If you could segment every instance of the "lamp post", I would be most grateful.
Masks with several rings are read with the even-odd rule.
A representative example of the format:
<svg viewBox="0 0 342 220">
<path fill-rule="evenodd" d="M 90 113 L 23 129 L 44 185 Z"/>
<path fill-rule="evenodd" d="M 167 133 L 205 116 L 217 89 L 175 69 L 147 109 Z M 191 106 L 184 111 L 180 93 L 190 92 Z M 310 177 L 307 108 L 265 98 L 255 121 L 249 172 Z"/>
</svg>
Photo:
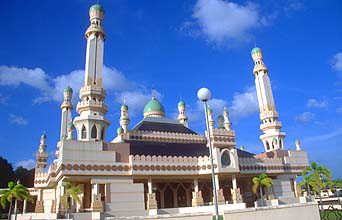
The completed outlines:
<svg viewBox="0 0 342 220">
<path fill-rule="evenodd" d="M 212 185 L 213 187 L 215 212 L 216 220 L 219 220 L 218 201 L 217 198 L 217 194 L 215 178 L 214 166 L 213 159 L 212 147 L 211 140 L 211 136 L 207 111 L 208 111 L 207 102 L 210 98 L 211 97 L 211 93 L 209 89 L 205 88 L 200 88 L 197 93 L 197 97 L 203 102 L 204 106 L 206 123 L 208 137 L 208 141 L 210 158 L 211 165 Z"/>
</svg>

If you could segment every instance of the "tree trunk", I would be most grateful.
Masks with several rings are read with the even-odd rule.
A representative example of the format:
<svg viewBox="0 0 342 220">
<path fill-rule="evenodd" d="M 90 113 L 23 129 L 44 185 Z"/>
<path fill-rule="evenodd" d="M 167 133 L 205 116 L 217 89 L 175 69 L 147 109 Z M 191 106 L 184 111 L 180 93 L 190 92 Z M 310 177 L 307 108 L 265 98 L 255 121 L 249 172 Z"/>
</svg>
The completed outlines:
<svg viewBox="0 0 342 220">
<path fill-rule="evenodd" d="M 261 201 L 261 205 L 264 206 L 263 196 L 262 187 L 261 185 L 259 186 L 260 190 L 259 188 L 260 192 L 260 196 L 261 198 L 260 197 Z"/>
<path fill-rule="evenodd" d="M 320 185 L 318 185 L 318 192 L 320 200 L 321 210 L 323 210 L 323 206 L 321 192 Z"/>
<path fill-rule="evenodd" d="M 16 197 L 15 202 L 14 212 L 15 216 L 15 220 L 17 220 L 18 204 L 18 201 Z"/>
<path fill-rule="evenodd" d="M 12 209 L 13 198 L 12 197 L 10 204 L 8 215 L 8 220 L 11 220 L 11 215 L 12 211 L 11 213 Z"/>
</svg>

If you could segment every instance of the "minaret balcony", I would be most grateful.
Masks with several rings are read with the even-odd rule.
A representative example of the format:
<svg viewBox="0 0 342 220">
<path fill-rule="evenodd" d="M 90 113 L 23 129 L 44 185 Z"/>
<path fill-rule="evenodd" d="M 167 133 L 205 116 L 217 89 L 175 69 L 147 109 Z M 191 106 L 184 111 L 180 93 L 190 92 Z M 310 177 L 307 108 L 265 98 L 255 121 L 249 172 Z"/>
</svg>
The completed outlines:
<svg viewBox="0 0 342 220">
<path fill-rule="evenodd" d="M 91 111 L 100 112 L 104 114 L 106 114 L 108 111 L 108 105 L 103 102 L 100 102 L 92 100 L 87 100 L 89 101 L 84 100 L 79 102 L 78 101 L 77 107 L 77 111 L 79 114 L 84 111 L 91 110 Z"/>
<path fill-rule="evenodd" d="M 255 65 L 253 71 L 254 74 L 256 74 L 260 71 L 265 71 L 263 72 L 267 73 L 267 69 L 268 70 L 266 66 L 264 65 Z"/>
<path fill-rule="evenodd" d="M 93 94 L 98 95 L 104 97 L 106 96 L 106 92 L 102 87 L 98 87 L 93 85 L 87 85 L 83 86 L 80 90 L 80 98 L 84 96 L 91 96 Z"/>
<path fill-rule="evenodd" d="M 277 111 L 276 110 L 272 110 L 270 111 L 262 111 L 260 114 L 260 119 L 263 120 L 270 118 L 278 118 L 278 116 L 279 116 Z"/>
<path fill-rule="evenodd" d="M 282 123 L 278 121 L 273 121 L 275 122 L 270 122 L 264 123 L 260 125 L 260 130 L 265 131 L 271 129 L 273 129 L 280 130 L 282 126 Z"/>
</svg>

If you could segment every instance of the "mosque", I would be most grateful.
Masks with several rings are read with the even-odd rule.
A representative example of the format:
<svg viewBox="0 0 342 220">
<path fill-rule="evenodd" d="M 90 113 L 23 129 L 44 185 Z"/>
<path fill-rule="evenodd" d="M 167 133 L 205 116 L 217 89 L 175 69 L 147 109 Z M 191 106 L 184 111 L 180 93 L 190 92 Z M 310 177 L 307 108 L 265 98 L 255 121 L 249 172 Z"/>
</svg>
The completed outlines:
<svg viewBox="0 0 342 220">
<path fill-rule="evenodd" d="M 73 90 L 69 86 L 64 89 L 64 98 L 61 108 L 61 121 L 60 140 L 57 144 L 56 159 L 47 167 L 46 134 L 41 136 L 39 148 L 36 157 L 36 169 L 34 187 L 30 191 L 35 199 L 34 212 L 49 215 L 64 212 L 62 197 L 67 193 L 66 181 L 81 189 L 79 204 L 70 197 L 68 201 L 72 213 L 87 214 L 104 213 L 109 216 L 148 215 L 151 210 L 164 210 L 183 207 L 204 207 L 212 204 L 213 198 L 211 171 L 207 141 L 210 137 L 212 145 L 216 186 L 219 204 L 229 207 L 253 207 L 256 197 L 252 192 L 252 178 L 264 172 L 273 179 L 273 186 L 267 193 L 271 201 L 275 200 L 280 204 L 287 204 L 296 200 L 295 179 L 308 164 L 307 153 L 300 148 L 300 144 L 296 143 L 296 149 L 285 150 L 284 143 L 285 133 L 281 131 L 282 127 L 273 97 L 268 70 L 263 60 L 263 51 L 259 48 L 255 48 L 250 52 L 254 62 L 253 71 L 260 110 L 260 129 L 263 135 L 259 136 L 265 152 L 257 155 L 236 147 L 235 134 L 230 122 L 228 108 L 222 109 L 222 114 L 217 119 L 217 127 L 214 126 L 213 111 L 208 109 L 210 136 L 197 133 L 189 127 L 185 104 L 182 100 L 177 105 L 179 113 L 177 120 L 165 117 L 165 110 L 162 104 L 153 96 L 145 106 L 142 119 L 138 124 L 130 126 L 129 107 L 125 103 L 121 107 L 120 126 L 115 137 L 110 137 L 111 142 L 106 142 L 107 130 L 111 122 L 106 116 L 109 107 L 105 102 L 106 92 L 103 86 L 103 53 L 106 36 L 103 26 L 104 10 L 101 5 L 97 4 L 90 7 L 90 25 L 85 34 L 87 42 L 84 84 L 79 93 L 80 101 L 76 104 L 77 117 L 72 118 L 73 105 L 72 100 Z"/>
</svg>

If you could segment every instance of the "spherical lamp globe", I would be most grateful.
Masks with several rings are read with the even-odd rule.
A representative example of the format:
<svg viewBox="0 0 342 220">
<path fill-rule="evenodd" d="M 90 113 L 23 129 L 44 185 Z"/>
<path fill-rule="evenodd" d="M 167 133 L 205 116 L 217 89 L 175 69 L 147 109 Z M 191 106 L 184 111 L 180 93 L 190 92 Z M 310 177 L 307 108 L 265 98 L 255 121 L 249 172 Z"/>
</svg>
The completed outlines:
<svg viewBox="0 0 342 220">
<path fill-rule="evenodd" d="M 209 89 L 205 88 L 202 88 L 198 90 L 197 95 L 197 96 L 199 99 L 200 100 L 204 102 L 209 100 L 211 97 L 211 93 Z"/>
</svg>

